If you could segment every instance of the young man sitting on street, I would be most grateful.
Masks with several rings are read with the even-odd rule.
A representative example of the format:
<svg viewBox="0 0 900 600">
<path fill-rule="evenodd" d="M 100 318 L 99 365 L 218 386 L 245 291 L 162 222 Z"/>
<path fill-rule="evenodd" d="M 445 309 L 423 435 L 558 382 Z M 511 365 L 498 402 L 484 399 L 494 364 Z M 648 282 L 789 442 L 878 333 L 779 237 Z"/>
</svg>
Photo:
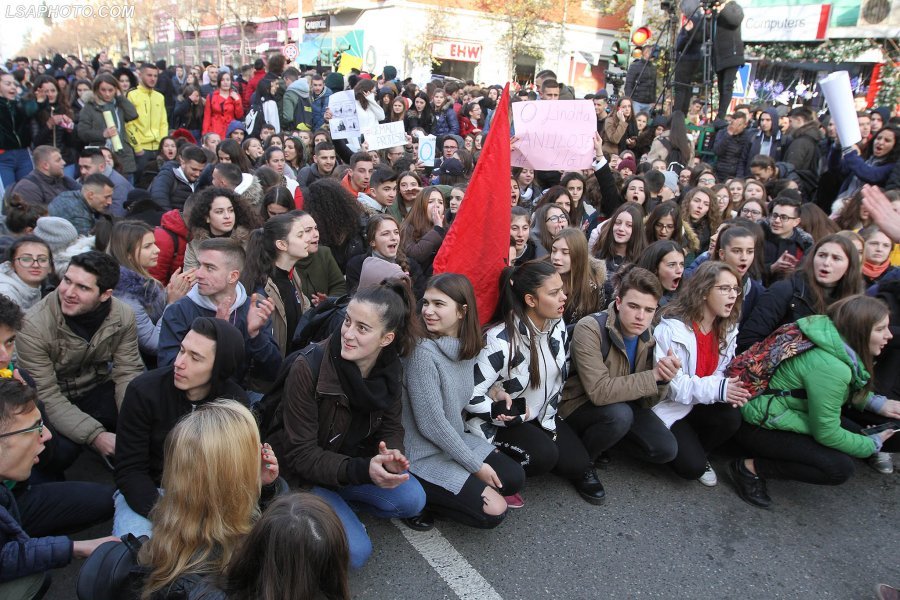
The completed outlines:
<svg viewBox="0 0 900 600">
<path fill-rule="evenodd" d="M 572 366 L 576 374 L 567 378 L 558 412 L 580 436 L 594 462 L 607 450 L 625 438 L 630 450 L 643 460 L 659 464 L 670 462 L 677 453 L 677 442 L 665 424 L 650 408 L 665 396 L 666 385 L 681 367 L 680 360 L 673 355 L 664 357 L 654 365 L 654 341 L 651 325 L 663 291 L 657 277 L 645 269 L 633 267 L 621 276 L 617 296 L 604 312 L 582 318 L 575 327 L 571 347 Z"/>
<path fill-rule="evenodd" d="M 145 369 L 139 353 L 135 318 L 131 308 L 111 295 L 119 280 L 119 263 L 109 255 L 95 250 L 73 256 L 58 288 L 29 310 L 20 334 L 16 339 L 16 348 L 20 366 L 26 369 L 36 382 L 38 396 L 44 404 L 49 422 L 58 437 L 53 467 L 61 472 L 77 458 L 82 446 L 89 445 L 103 456 L 112 457 L 115 452 L 117 414 L 126 386 Z"/>
<path fill-rule="evenodd" d="M 121 536 L 130 533 L 149 536 L 151 527 L 147 517 L 158 498 L 164 463 L 164 443 L 169 432 L 181 418 L 203 404 L 226 397 L 247 404 L 246 392 L 230 378 L 244 363 L 244 340 L 239 330 L 224 320 L 210 317 L 198 317 L 193 322 L 190 329 L 181 341 L 174 364 L 146 372 L 135 378 L 127 388 L 119 419 L 117 456 L 115 478 L 118 489 L 115 495 L 114 535 Z"/>
</svg>

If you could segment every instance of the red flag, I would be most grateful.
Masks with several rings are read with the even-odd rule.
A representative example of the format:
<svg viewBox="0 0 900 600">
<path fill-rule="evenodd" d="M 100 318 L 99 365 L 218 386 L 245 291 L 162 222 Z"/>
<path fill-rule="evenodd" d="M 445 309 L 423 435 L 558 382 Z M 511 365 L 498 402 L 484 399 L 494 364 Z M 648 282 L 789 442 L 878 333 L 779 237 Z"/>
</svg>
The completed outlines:
<svg viewBox="0 0 900 600">
<path fill-rule="evenodd" d="M 451 272 L 466 275 L 473 285 L 481 324 L 486 324 L 494 313 L 499 297 L 499 279 L 509 255 L 511 208 L 509 192 L 511 168 L 510 159 L 510 131 L 508 115 L 509 97 L 509 84 L 507 84 L 498 102 L 484 146 L 458 213 L 434 260 L 433 273 Z"/>
</svg>

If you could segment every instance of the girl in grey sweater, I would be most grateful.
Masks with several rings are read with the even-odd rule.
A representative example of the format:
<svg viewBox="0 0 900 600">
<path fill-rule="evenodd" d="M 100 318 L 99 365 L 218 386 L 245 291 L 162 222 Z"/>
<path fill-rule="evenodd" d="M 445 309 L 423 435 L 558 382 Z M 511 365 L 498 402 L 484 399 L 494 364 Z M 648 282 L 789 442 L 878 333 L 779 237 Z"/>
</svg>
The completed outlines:
<svg viewBox="0 0 900 600">
<path fill-rule="evenodd" d="M 474 364 L 483 344 L 472 285 L 463 275 L 443 274 L 431 278 L 426 287 L 421 314 L 429 336 L 419 343 L 405 362 L 402 417 L 405 434 L 404 443 L 412 472 L 419 480 L 426 492 L 427 504 L 424 513 L 403 522 L 414 529 L 427 530 L 433 526 L 433 512 L 461 523 L 480 528 L 492 528 L 501 523 L 508 509 L 504 496 L 515 494 L 524 484 L 524 471 L 517 462 L 498 451 L 484 438 L 465 431 L 462 410 L 472 397 L 474 385 Z"/>
</svg>

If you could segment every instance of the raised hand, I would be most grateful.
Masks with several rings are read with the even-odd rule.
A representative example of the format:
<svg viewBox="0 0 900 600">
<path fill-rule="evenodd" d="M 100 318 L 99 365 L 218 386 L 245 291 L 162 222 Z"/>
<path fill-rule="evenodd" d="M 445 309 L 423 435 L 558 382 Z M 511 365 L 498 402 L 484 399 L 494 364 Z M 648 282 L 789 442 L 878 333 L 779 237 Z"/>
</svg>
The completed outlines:
<svg viewBox="0 0 900 600">
<path fill-rule="evenodd" d="M 262 297 L 258 294 L 254 293 L 250 300 L 251 304 L 247 316 L 247 330 L 249 338 L 255 338 L 267 321 L 274 310 L 274 303 L 268 298 Z"/>
</svg>

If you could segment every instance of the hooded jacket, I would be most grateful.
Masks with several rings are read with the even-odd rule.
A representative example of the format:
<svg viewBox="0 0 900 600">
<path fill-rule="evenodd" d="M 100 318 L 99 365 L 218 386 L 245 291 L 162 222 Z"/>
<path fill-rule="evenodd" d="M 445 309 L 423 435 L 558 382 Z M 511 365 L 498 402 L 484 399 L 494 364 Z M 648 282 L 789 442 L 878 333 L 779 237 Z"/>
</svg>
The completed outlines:
<svg viewBox="0 0 900 600">
<path fill-rule="evenodd" d="M 784 140 L 781 131 L 778 127 L 778 116 L 777 111 L 773 108 L 768 108 L 764 112 L 771 117 L 772 125 L 772 131 L 773 135 L 766 136 L 760 128 L 753 131 L 751 140 L 750 149 L 747 156 L 746 169 L 745 174 L 750 172 L 750 164 L 755 157 L 759 155 L 764 155 L 769 156 L 776 162 L 780 161 L 782 157 Z M 767 149 L 763 152 L 763 146 L 764 142 L 769 144 Z"/>
<path fill-rule="evenodd" d="M 814 120 L 796 129 L 791 131 L 792 140 L 785 150 L 783 160 L 793 165 L 796 178 L 806 199 L 812 198 L 818 186 L 819 144 L 822 138 L 818 122 Z"/>
<path fill-rule="evenodd" d="M 120 265 L 120 274 L 119 281 L 114 291 L 114 297 L 118 298 L 130 307 L 134 313 L 137 330 L 139 347 L 142 352 L 151 355 L 156 355 L 158 344 L 158 330 L 156 326 L 165 308 L 167 298 L 165 290 L 156 279 L 147 278 L 132 270 Z"/>
<path fill-rule="evenodd" d="M 0 584 L 31 575 L 43 573 L 51 569 L 64 567 L 71 562 L 73 555 L 73 543 L 67 536 L 51 536 L 32 538 L 22 529 L 21 516 L 15 498 L 10 490 L 5 485 L 0 485 Z"/>
<path fill-rule="evenodd" d="M 169 161 L 163 165 L 159 173 L 153 180 L 149 189 L 152 200 L 160 207 L 167 210 L 174 208 L 182 211 L 186 199 L 198 190 L 199 182 L 189 182 L 186 177 L 178 161 Z"/>
<path fill-rule="evenodd" d="M 168 285 L 173 272 L 183 266 L 185 252 L 188 244 L 188 230 L 180 210 L 174 208 L 162 215 L 160 226 L 154 229 L 155 242 L 159 250 L 157 265 L 149 269 L 149 273 L 164 285 Z"/>
<path fill-rule="evenodd" d="M 656 343 L 653 358 L 657 361 L 666 356 L 670 348 L 681 361 L 683 367 L 669 383 L 667 392 L 663 400 L 651 408 L 668 428 L 688 415 L 695 404 L 725 403 L 727 388 L 726 366 L 734 359 L 738 331 L 735 325 L 727 331 L 724 350 L 720 349 L 718 364 L 714 374 L 704 377 L 696 376 L 697 352 L 697 345 L 694 331 L 681 320 L 672 318 L 663 318 L 653 332 Z"/>
<path fill-rule="evenodd" d="M 858 458 L 868 457 L 877 450 L 875 442 L 867 435 L 849 432 L 841 426 L 841 408 L 852 399 L 855 407 L 863 411 L 874 395 L 862 391 L 870 376 L 856 354 L 841 337 L 831 320 L 826 315 L 815 315 L 797 320 L 798 327 L 817 346 L 781 363 L 772 376 L 769 384 L 771 389 L 786 390 L 805 389 L 808 398 L 797 398 L 791 395 L 779 396 L 764 394 L 750 400 L 741 410 L 744 420 L 764 428 L 809 435 L 819 444 Z"/>
<path fill-rule="evenodd" d="M 282 103 L 281 122 L 282 131 L 292 132 L 302 124 L 311 132 L 313 128 L 313 109 L 310 100 L 309 82 L 302 77 L 289 85 L 284 95 Z"/>
<path fill-rule="evenodd" d="M 240 99 L 236 100 L 230 96 L 224 97 L 216 90 L 206 98 L 202 131 L 203 134 L 214 132 L 218 134 L 222 139 L 226 139 L 226 131 L 229 124 L 233 121 L 241 119 L 244 114 L 243 104 Z"/>
<path fill-rule="evenodd" d="M 163 137 L 168 134 L 168 120 L 165 100 L 162 94 L 141 84 L 129 92 L 127 98 L 135 106 L 138 118 L 127 122 L 126 129 L 135 151 L 147 151 L 156 152 Z"/>
<path fill-rule="evenodd" d="M 282 356 L 278 346 L 272 336 L 272 320 L 266 322 L 255 337 L 249 337 L 247 330 L 247 316 L 249 308 L 249 299 L 242 284 L 238 283 L 235 290 L 235 299 L 230 310 L 228 321 L 239 330 L 245 341 L 244 347 L 247 359 L 235 372 L 235 378 L 239 383 L 249 374 L 260 379 L 274 381 L 282 362 Z M 207 297 L 200 294 L 198 285 L 194 285 L 186 296 L 167 307 L 159 324 L 160 332 L 157 358 L 159 366 L 168 366 L 174 363 L 182 340 L 197 317 L 216 317 L 217 306 Z"/>
<path fill-rule="evenodd" d="M 644 406 L 652 406 L 660 401 L 667 391 L 667 385 L 657 385 L 652 369 L 654 365 L 653 354 L 655 343 L 650 327 L 638 337 L 634 371 L 632 371 L 618 322 L 618 313 L 615 307 L 615 302 L 611 302 L 604 312 L 608 315 L 604 331 L 601 335 L 600 325 L 594 315 L 589 315 L 579 320 L 574 328 L 570 350 L 572 364 L 576 374 L 566 380 L 559 410 L 561 418 L 566 418 L 583 405 L 589 403 L 597 406 L 640 400 Z M 609 339 L 609 352 L 605 359 L 602 355 L 602 335 Z"/>
<path fill-rule="evenodd" d="M 441 136 L 449 134 L 459 134 L 459 124 L 457 116 L 451 104 L 447 103 L 449 105 L 443 110 L 434 112 L 434 122 L 431 134 L 437 136 Z"/>
<path fill-rule="evenodd" d="M 230 378 L 244 365 L 244 342 L 240 332 L 227 322 L 212 318 L 216 328 L 215 355 L 209 392 L 202 400 L 191 402 L 183 391 L 175 387 L 174 366 L 161 367 L 144 373 L 134 379 L 127 388 L 117 423 L 117 435 L 115 481 L 128 504 L 134 511 L 146 517 L 157 500 L 164 464 L 164 444 L 167 435 L 179 420 L 199 407 L 220 398 L 228 398 L 247 404 L 246 392 Z"/>
<path fill-rule="evenodd" d="M 110 299 L 111 305 L 109 314 L 88 342 L 71 330 L 61 311 L 58 290 L 47 295 L 27 313 L 25 322 L 16 341 L 19 365 L 28 371 L 36 382 L 38 396 L 44 404 L 47 416 L 58 432 L 78 444 L 90 444 L 105 429 L 99 422 L 76 406 L 72 401 L 88 395 L 93 389 L 110 381 L 114 382 L 117 405 L 120 406 L 128 383 L 144 370 L 144 366 L 140 357 L 134 315 L 129 307 L 114 297 Z"/>
<path fill-rule="evenodd" d="M 762 222 L 761 226 L 764 232 L 764 264 L 768 272 L 770 267 L 785 251 L 798 259 L 802 259 L 805 253 L 811 249 L 815 242 L 811 235 L 799 227 L 795 227 L 790 237 L 786 238 L 782 238 L 772 232 L 768 222 Z"/>
<path fill-rule="evenodd" d="M 0 293 L 10 299 L 24 311 L 26 311 L 41 300 L 41 287 L 33 288 L 24 282 L 15 271 L 14 267 L 9 260 L 0 264 Z"/>
<path fill-rule="evenodd" d="M 136 166 L 134 151 L 131 138 L 126 134 L 126 124 L 139 118 L 136 107 L 124 96 L 116 96 L 113 102 L 115 108 L 114 121 L 118 123 L 117 128 L 123 149 L 115 153 L 122 163 L 123 173 L 128 174 L 134 173 Z M 103 110 L 99 98 L 93 96 L 84 106 L 79 114 L 77 129 L 78 136 L 85 145 L 108 145 L 109 140 L 102 135 L 108 127 L 103 116 Z"/>
</svg>

